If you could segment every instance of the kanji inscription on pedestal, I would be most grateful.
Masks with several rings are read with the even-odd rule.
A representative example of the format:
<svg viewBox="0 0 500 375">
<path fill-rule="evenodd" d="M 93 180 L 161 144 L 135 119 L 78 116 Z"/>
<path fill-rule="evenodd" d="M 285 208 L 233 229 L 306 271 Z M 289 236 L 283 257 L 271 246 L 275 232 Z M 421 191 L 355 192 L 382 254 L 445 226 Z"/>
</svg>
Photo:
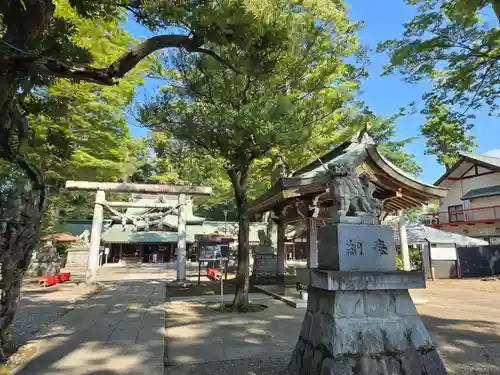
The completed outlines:
<svg viewBox="0 0 500 375">
<path fill-rule="evenodd" d="M 385 243 L 382 239 L 377 239 L 374 244 L 373 249 L 380 255 L 388 255 L 388 249 Z"/>
<path fill-rule="evenodd" d="M 392 229 L 388 227 L 365 224 L 339 224 L 335 227 L 325 228 L 318 228 L 318 239 L 319 263 L 326 268 L 342 271 L 396 271 L 395 258 L 396 255 Z"/>
<path fill-rule="evenodd" d="M 360 255 L 361 257 L 363 254 L 363 244 L 361 241 L 349 240 L 346 245 L 347 255 L 352 256 Z"/>
</svg>

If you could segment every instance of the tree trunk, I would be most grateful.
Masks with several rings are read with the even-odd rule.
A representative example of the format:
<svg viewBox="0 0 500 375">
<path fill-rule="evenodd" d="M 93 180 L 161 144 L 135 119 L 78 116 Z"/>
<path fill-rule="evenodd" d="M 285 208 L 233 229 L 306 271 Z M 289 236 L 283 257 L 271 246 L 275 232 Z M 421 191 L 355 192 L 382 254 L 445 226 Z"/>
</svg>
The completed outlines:
<svg viewBox="0 0 500 375">
<path fill-rule="evenodd" d="M 30 263 L 33 250 L 38 242 L 44 199 L 44 193 L 43 186 L 37 185 L 17 174 L 0 180 L 3 188 L 0 192 L 0 261 L 1 265 L 0 298 L 0 359 L 5 359 L 11 348 L 11 329 L 18 305 L 23 277 Z"/>
<path fill-rule="evenodd" d="M 237 211 L 239 227 L 238 236 L 238 263 L 236 279 L 236 291 L 232 306 L 234 310 L 243 310 L 248 303 L 250 267 L 249 260 L 249 221 L 247 195 L 247 171 L 240 174 L 233 171 L 228 171 L 233 187 Z"/>
<path fill-rule="evenodd" d="M 18 107 L 18 100 L 31 88 L 30 73 L 18 70 L 14 61 L 2 56 L 0 60 L 0 162 L 7 167 L 5 173 L 0 173 L 0 268 L 1 272 L 0 287 L 0 359 L 4 359 L 8 353 L 12 325 L 19 301 L 22 279 L 30 263 L 32 253 L 39 239 L 41 220 L 45 196 L 45 188 L 43 177 L 38 169 L 30 163 L 26 156 L 29 137 L 26 120 Z M 0 12 L 3 16 L 2 21 L 6 29 L 1 39 L 4 43 L 3 48 L 11 47 L 13 51 L 22 51 L 30 54 L 37 48 L 41 37 L 54 13 L 55 7 L 52 0 L 28 0 L 22 1 L 0 0 Z"/>
</svg>

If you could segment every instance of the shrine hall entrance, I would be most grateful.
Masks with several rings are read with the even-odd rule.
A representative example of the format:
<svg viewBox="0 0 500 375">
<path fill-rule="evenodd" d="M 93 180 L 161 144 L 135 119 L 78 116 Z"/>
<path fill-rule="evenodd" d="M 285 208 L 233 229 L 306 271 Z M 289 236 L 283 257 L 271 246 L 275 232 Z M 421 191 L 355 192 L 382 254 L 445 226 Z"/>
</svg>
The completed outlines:
<svg viewBox="0 0 500 375">
<path fill-rule="evenodd" d="M 120 244 L 109 244 L 110 249 L 107 263 L 168 263 L 175 260 L 177 244 L 171 243 L 124 243 Z"/>
</svg>

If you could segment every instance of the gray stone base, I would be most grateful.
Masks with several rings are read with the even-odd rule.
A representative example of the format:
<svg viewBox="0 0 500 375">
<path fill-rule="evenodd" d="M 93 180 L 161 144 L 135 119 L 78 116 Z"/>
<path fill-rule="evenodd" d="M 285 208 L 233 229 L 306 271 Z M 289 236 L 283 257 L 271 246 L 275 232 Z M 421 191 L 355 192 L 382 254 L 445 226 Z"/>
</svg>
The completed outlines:
<svg viewBox="0 0 500 375">
<path fill-rule="evenodd" d="M 256 275 L 252 274 L 250 277 L 250 283 L 253 285 L 270 285 L 277 284 L 277 280 L 275 276 L 271 276 L 267 275 L 264 276 L 260 275 Z"/>
<path fill-rule="evenodd" d="M 361 271 L 333 271 L 313 269 L 310 272 L 310 284 L 314 287 L 321 289 L 332 291 L 338 291 L 385 290 L 404 290 L 425 288 L 425 273 L 417 271 L 390 271 L 381 272 L 375 271 L 371 272 Z"/>
<path fill-rule="evenodd" d="M 267 275 L 260 275 L 257 277 L 252 274 L 250 277 L 250 281 L 251 285 L 284 285 L 285 281 L 285 279 L 284 275 L 273 275 L 275 276 Z"/>
<path fill-rule="evenodd" d="M 291 360 L 285 372 L 288 375 L 405 375 L 441 375 L 448 374 L 419 316 L 407 290 L 371 291 L 327 291 L 309 286 L 308 305 L 297 344 L 293 352 Z"/>
<path fill-rule="evenodd" d="M 368 356 L 342 356 L 334 358 L 325 357 L 320 354 L 311 347 L 297 345 L 296 351 L 302 351 L 302 363 L 294 363 L 289 365 L 285 373 L 287 374 L 316 375 L 412 375 L 438 375 L 447 374 L 446 370 L 435 348 L 424 351 L 410 350 L 399 353 L 388 353 L 381 356 L 374 357 Z M 289 370 L 293 367 L 296 368 L 309 368 L 308 372 L 298 372 Z"/>
<path fill-rule="evenodd" d="M 67 259 L 66 264 L 69 266 L 76 266 L 87 267 L 89 253 L 89 249 L 83 249 L 79 250 L 68 250 L 67 253 Z"/>
</svg>

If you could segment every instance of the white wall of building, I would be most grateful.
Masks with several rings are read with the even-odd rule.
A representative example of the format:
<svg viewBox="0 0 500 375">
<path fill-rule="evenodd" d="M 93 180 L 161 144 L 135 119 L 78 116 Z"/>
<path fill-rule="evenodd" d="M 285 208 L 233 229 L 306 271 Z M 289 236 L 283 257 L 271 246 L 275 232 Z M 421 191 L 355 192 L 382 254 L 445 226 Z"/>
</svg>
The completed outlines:
<svg viewBox="0 0 500 375">
<path fill-rule="evenodd" d="M 471 190 L 481 188 L 498 185 L 500 185 L 500 173 L 495 173 L 456 181 L 452 184 L 448 193 L 444 198 L 440 200 L 440 205 L 439 212 L 448 212 L 448 207 L 451 206 L 464 204 L 464 209 L 469 209 L 473 207 L 470 201 L 461 201 L 461 197 Z M 478 174 L 486 173 L 489 171 L 481 167 L 478 167 Z M 493 197 L 497 203 L 500 205 L 500 197 Z M 474 174 L 474 168 L 465 175 Z M 486 206 L 494 205 L 496 204 L 486 204 Z"/>
<path fill-rule="evenodd" d="M 441 223 L 448 222 L 449 218 L 447 213 L 450 206 L 462 205 L 464 210 L 475 208 L 479 208 L 495 206 L 500 206 L 500 196 L 479 198 L 475 199 L 462 201 L 461 198 L 471 190 L 493 186 L 500 185 L 500 173 L 492 173 L 484 175 L 455 181 L 449 188 L 449 193 L 440 201 L 439 213 L 440 211 L 439 219 Z M 480 224 L 468 225 L 457 222 L 453 225 L 448 225 L 438 228 L 446 231 L 466 235 L 472 237 L 487 239 L 491 243 L 500 243 L 500 222 L 491 224 L 481 223 Z M 464 219 L 469 221 L 490 219 L 495 217 L 500 218 L 500 208 L 493 209 L 489 209 L 469 211 L 464 212 Z M 477 174 L 488 173 L 488 169 L 477 166 Z M 473 168 L 464 175 L 467 176 L 475 176 L 475 168 Z"/>
</svg>

